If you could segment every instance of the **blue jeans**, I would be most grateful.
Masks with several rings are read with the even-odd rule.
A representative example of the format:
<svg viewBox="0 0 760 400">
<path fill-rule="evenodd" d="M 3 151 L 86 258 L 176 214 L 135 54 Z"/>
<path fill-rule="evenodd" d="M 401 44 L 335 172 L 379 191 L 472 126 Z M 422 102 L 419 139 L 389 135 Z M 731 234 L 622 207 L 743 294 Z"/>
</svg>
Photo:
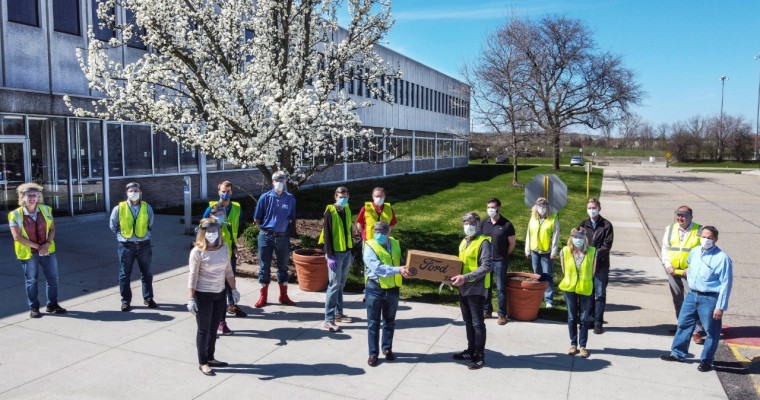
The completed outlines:
<svg viewBox="0 0 760 400">
<path fill-rule="evenodd" d="M 137 261 L 141 276 L 143 298 L 146 300 L 153 298 L 153 289 L 152 285 L 153 277 L 151 270 L 152 250 L 149 240 L 137 242 L 119 242 L 118 251 L 118 255 L 120 264 L 119 277 L 119 285 L 122 302 L 130 303 L 132 299 L 131 282 L 131 273 L 135 261 Z"/>
<path fill-rule="evenodd" d="M 278 283 L 287 283 L 288 279 L 288 264 L 290 248 L 290 238 L 287 233 L 277 236 L 260 231 L 258 238 L 259 277 L 259 283 L 264 284 L 269 284 L 271 280 L 271 265 L 273 252 L 277 258 L 277 279 Z"/>
<path fill-rule="evenodd" d="M 473 355 L 477 354 L 483 356 L 486 342 L 486 327 L 483 318 L 483 305 L 485 301 L 485 297 L 476 295 L 472 296 L 460 296 L 460 307 L 463 319 L 465 323 L 467 339 L 468 344 L 467 351 Z"/>
<path fill-rule="evenodd" d="M 379 348 L 378 348 L 381 317 L 383 322 L 382 328 L 382 351 L 388 351 L 392 350 L 392 345 L 395 328 L 395 320 L 398 307 L 399 297 L 399 288 L 385 289 L 380 288 L 380 284 L 373 280 L 368 280 L 365 289 L 365 302 L 367 313 L 367 319 L 369 355 L 379 355 Z"/>
<path fill-rule="evenodd" d="M 207 364 L 209 360 L 215 359 L 215 344 L 217 337 L 216 331 L 225 311 L 226 304 L 224 291 L 219 293 L 201 292 L 195 291 L 195 298 L 198 309 L 196 316 L 197 327 L 196 342 L 199 365 Z"/>
<path fill-rule="evenodd" d="M 33 252 L 31 258 L 27 260 L 19 260 L 24 271 L 25 285 L 28 301 L 29 308 L 39 308 L 40 304 L 38 300 L 38 273 L 41 268 L 46 280 L 46 289 L 47 305 L 57 303 L 58 291 L 58 274 L 57 259 L 55 253 L 52 253 L 48 256 L 41 256 L 37 253 Z"/>
<path fill-rule="evenodd" d="M 588 317 L 593 317 L 594 325 L 602 325 L 604 313 L 606 305 L 606 290 L 609 279 L 609 268 L 604 269 L 598 269 L 593 279 L 594 291 L 594 302 L 592 307 L 593 311 L 593 316 Z"/>
<path fill-rule="evenodd" d="M 343 315 L 343 290 L 348 278 L 350 267 L 351 250 L 341 252 L 335 252 L 335 256 L 337 260 L 337 264 L 334 271 L 328 268 L 328 286 L 326 291 L 325 312 L 325 321 L 334 321 L 337 316 Z"/>
<path fill-rule="evenodd" d="M 508 261 L 502 260 L 493 260 L 493 269 L 491 283 L 493 288 L 494 282 L 497 290 L 497 298 L 498 316 L 506 316 L 507 303 L 506 286 L 507 279 Z M 490 314 L 493 310 L 492 303 L 492 289 L 488 289 L 483 312 Z"/>
<path fill-rule="evenodd" d="M 713 313 L 716 307 L 718 293 L 705 295 L 698 294 L 693 291 L 689 291 L 686 295 L 679 316 L 677 330 L 673 341 L 671 354 L 679 359 L 683 359 L 687 356 L 691 338 L 697 319 L 701 320 L 707 335 L 705 341 L 700 360 L 712 365 L 714 360 L 714 356 L 719 343 L 722 320 L 713 320 Z"/>
<path fill-rule="evenodd" d="M 549 284 L 545 292 L 545 302 L 548 304 L 553 304 L 553 273 L 554 261 L 550 257 L 550 253 L 541 254 L 531 250 L 531 257 L 534 274 L 547 275 Z"/>
<path fill-rule="evenodd" d="M 581 295 L 571 292 L 565 292 L 564 297 L 566 302 L 568 314 L 568 327 L 571 345 L 586 347 L 588 335 L 588 318 L 594 296 L 587 296 Z"/>
</svg>

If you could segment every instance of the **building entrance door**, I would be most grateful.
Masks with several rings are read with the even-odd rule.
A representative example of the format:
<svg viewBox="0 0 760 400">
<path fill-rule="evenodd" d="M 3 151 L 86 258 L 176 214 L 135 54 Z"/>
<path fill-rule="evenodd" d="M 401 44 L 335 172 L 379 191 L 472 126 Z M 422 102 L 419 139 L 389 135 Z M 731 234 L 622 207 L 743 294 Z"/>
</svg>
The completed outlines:
<svg viewBox="0 0 760 400">
<path fill-rule="evenodd" d="M 26 142 L 24 139 L 13 139 L 0 137 L 0 224 L 8 224 L 7 214 L 18 207 L 18 197 L 16 192 L 16 188 L 28 180 L 28 161 L 25 157 L 26 151 L 25 152 Z"/>
<path fill-rule="evenodd" d="M 105 211 L 104 187 L 103 182 L 103 135 L 101 121 L 79 120 L 71 119 L 69 130 L 69 147 L 72 176 L 72 203 L 74 215 L 80 214 Z"/>
</svg>

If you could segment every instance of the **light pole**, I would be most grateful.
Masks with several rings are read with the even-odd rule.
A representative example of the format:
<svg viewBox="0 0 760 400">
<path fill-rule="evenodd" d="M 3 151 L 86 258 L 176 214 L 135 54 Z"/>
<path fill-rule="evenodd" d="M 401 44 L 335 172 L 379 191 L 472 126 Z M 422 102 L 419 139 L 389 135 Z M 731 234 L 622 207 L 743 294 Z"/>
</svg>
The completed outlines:
<svg viewBox="0 0 760 400">
<path fill-rule="evenodd" d="M 756 131 L 754 145 L 753 160 L 758 161 L 758 135 L 760 135 L 760 79 L 759 77 L 758 90 L 758 98 L 756 118 Z M 760 59 L 760 52 L 758 55 L 754 56 L 754 60 Z"/>
<path fill-rule="evenodd" d="M 724 93 L 725 81 L 729 79 L 727 76 L 722 76 L 718 79 L 720 79 L 722 83 L 721 94 L 721 99 L 720 118 L 720 122 L 719 133 L 721 140 L 723 137 L 723 126 L 724 128 L 723 119 L 723 111 L 724 97 Z"/>
</svg>

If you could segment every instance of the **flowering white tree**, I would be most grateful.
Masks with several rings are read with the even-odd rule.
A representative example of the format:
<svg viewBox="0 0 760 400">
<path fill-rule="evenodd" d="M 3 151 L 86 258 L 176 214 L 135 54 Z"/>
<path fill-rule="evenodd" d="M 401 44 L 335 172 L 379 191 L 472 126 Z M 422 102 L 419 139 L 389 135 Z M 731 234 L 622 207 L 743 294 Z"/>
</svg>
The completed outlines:
<svg viewBox="0 0 760 400">
<path fill-rule="evenodd" d="M 94 38 L 92 30 L 87 54 L 77 53 L 91 88 L 105 95 L 88 109 L 71 107 L 75 115 L 148 122 L 186 148 L 197 148 L 210 155 L 243 165 L 257 167 L 268 180 L 274 171 L 283 170 L 289 174 L 291 190 L 295 190 L 312 175 L 352 156 L 354 148 L 342 145 L 344 137 L 368 144 L 373 131 L 361 129 L 361 122 L 355 112 L 357 108 L 369 106 L 370 102 L 356 102 L 343 90 L 344 82 L 360 82 L 382 101 L 391 101 L 386 84 L 401 73 L 387 66 L 373 48 L 392 26 L 389 0 L 313 0 L 102 0 L 98 9 L 98 18 L 116 34 L 108 43 Z M 122 66 L 109 49 L 125 45 L 140 39 L 149 50 L 136 61 Z M 347 26 L 339 27 L 337 15 L 342 6 L 347 6 L 349 19 Z M 124 21 L 115 10 L 125 10 L 132 19 Z"/>
</svg>

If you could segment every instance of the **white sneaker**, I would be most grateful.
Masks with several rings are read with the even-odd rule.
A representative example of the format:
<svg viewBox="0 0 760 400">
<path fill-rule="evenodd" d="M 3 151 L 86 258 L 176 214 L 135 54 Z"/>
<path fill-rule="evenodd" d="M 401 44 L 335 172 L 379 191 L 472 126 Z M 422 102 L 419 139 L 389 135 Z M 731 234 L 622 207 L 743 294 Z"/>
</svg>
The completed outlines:
<svg viewBox="0 0 760 400">
<path fill-rule="evenodd" d="M 342 330 L 338 325 L 336 325 L 334 321 L 325 321 L 323 325 L 324 329 L 330 332 L 334 332 L 338 333 L 343 331 Z"/>
<path fill-rule="evenodd" d="M 336 316 L 335 321 L 335 322 L 344 323 L 352 323 L 353 321 L 354 320 L 350 317 L 344 314 L 338 316 Z"/>
</svg>

